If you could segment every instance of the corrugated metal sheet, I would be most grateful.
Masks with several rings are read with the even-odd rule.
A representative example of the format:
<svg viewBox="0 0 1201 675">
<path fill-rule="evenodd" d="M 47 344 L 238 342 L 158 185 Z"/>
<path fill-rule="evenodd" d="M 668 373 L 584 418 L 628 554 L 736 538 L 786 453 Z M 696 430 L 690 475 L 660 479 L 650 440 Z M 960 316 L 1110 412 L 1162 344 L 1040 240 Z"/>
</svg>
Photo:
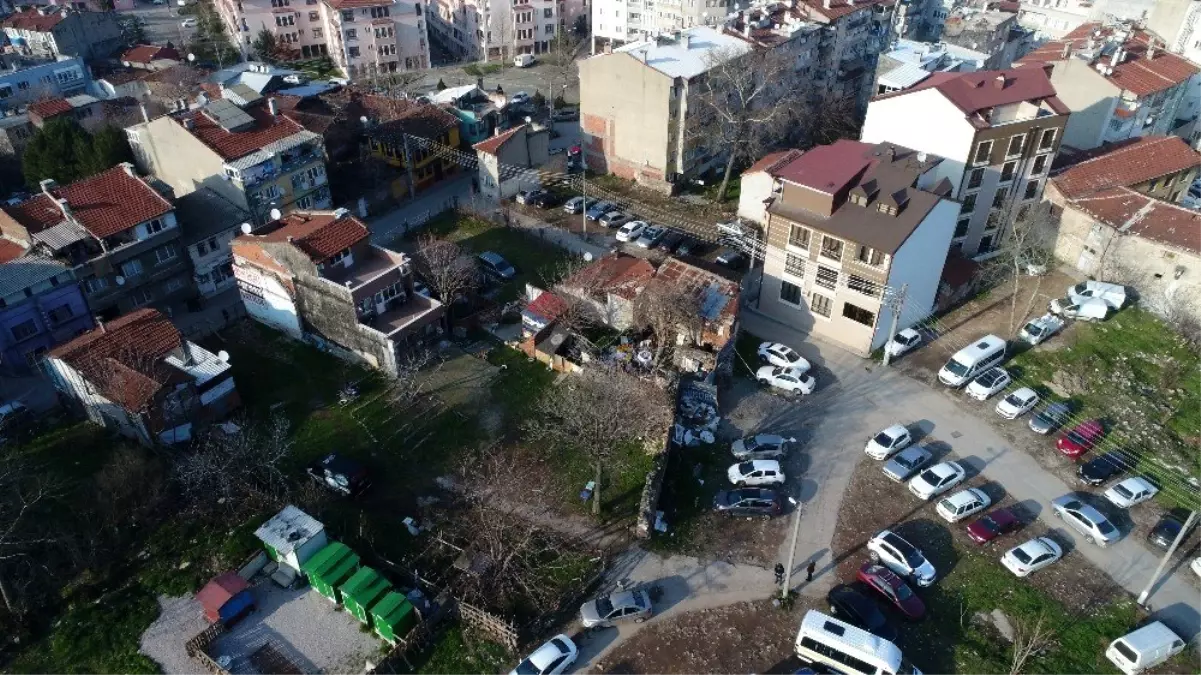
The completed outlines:
<svg viewBox="0 0 1201 675">
<path fill-rule="evenodd" d="M 917 64 L 905 63 L 879 77 L 878 83 L 891 88 L 904 89 L 920 83 L 932 74 Z"/>
<path fill-rule="evenodd" d="M 0 265 L 0 298 L 21 292 L 25 289 L 49 280 L 61 274 L 69 272 L 69 268 L 62 263 L 51 259 L 32 256 L 25 256 Z"/>
<path fill-rule="evenodd" d="M 255 536 L 276 551 L 282 557 L 291 553 L 323 530 L 323 524 L 294 506 L 288 505 L 278 514 L 266 522 L 256 530 Z"/>
</svg>

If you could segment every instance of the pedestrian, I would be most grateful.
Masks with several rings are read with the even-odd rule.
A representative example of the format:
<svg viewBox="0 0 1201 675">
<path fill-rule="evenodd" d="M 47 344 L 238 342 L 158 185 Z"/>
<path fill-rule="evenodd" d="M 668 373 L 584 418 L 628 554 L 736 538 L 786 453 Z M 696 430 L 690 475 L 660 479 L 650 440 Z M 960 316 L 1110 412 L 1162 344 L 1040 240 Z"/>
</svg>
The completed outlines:
<svg viewBox="0 0 1201 675">
<path fill-rule="evenodd" d="M 778 585 L 783 583 L 785 569 L 782 563 L 777 563 L 774 568 L 775 578 L 775 583 Z"/>
<path fill-rule="evenodd" d="M 806 568 L 807 576 L 806 582 L 810 582 L 812 581 L 816 566 L 816 562 L 811 560 Z"/>
</svg>

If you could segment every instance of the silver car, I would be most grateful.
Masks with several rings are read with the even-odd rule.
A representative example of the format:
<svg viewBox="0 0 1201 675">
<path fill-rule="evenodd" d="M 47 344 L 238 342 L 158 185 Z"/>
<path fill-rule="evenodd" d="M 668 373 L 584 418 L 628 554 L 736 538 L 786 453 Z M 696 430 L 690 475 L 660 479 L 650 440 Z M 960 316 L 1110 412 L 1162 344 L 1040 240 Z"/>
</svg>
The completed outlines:
<svg viewBox="0 0 1201 675">
<path fill-rule="evenodd" d="M 883 467 L 883 471 L 887 477 L 896 482 L 905 482 L 930 461 L 933 454 L 922 446 L 910 446 L 891 458 Z"/>
<path fill-rule="evenodd" d="M 1068 494 L 1050 501 L 1055 516 L 1063 520 L 1082 535 L 1090 543 L 1094 543 L 1101 547 L 1105 547 L 1121 538 L 1121 534 L 1117 527 L 1095 508 L 1082 502 L 1073 495 Z"/>
<path fill-rule="evenodd" d="M 780 459 L 787 453 L 787 443 L 795 443 L 797 439 L 773 434 L 758 434 L 734 441 L 731 445 L 731 452 L 735 458 L 742 460 L 751 459 Z"/>
<path fill-rule="evenodd" d="M 653 612 L 650 598 L 645 590 L 634 590 L 617 592 L 587 602 L 581 606 L 581 621 L 585 628 L 607 627 L 619 622 L 629 622 L 640 623 L 650 618 Z"/>
</svg>

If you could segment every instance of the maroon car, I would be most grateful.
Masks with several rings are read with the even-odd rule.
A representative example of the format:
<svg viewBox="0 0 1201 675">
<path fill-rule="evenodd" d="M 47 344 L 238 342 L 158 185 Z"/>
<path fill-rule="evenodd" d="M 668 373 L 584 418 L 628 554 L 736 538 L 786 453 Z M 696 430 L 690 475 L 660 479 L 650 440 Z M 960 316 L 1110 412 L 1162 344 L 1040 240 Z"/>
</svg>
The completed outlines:
<svg viewBox="0 0 1201 675">
<path fill-rule="evenodd" d="M 978 544 L 983 545 L 1001 536 L 1017 529 L 1021 523 L 1012 510 L 1005 508 L 997 509 L 975 521 L 967 527 L 967 532 L 970 538 Z"/>
<path fill-rule="evenodd" d="M 1078 425 L 1058 440 L 1056 444 L 1057 449 L 1068 458 L 1075 460 L 1093 448 L 1101 439 L 1103 435 L 1103 428 L 1101 422 L 1097 420 L 1088 420 Z"/>
<path fill-rule="evenodd" d="M 881 595 L 898 610 L 908 618 L 916 620 L 922 618 L 926 610 L 924 603 L 910 588 L 901 577 L 883 565 L 872 563 L 867 563 L 857 572 L 857 578 L 873 590 Z"/>
</svg>

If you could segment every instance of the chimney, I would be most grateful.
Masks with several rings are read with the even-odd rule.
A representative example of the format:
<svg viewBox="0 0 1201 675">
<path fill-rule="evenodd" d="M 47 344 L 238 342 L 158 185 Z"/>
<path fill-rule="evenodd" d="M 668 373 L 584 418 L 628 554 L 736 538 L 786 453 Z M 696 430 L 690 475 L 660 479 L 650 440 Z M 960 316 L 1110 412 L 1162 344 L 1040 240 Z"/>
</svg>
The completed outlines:
<svg viewBox="0 0 1201 675">
<path fill-rule="evenodd" d="M 690 35 L 686 33 L 681 35 L 680 43 L 685 50 L 688 50 L 690 47 Z"/>
<path fill-rule="evenodd" d="M 184 117 L 182 123 L 185 129 L 190 131 L 194 130 L 195 126 L 195 122 L 193 118 L 189 117 Z"/>
<path fill-rule="evenodd" d="M 828 9 L 827 10 L 831 8 L 831 0 L 823 0 L 822 4 L 824 9 Z"/>
<path fill-rule="evenodd" d="M 268 107 L 270 112 L 272 116 L 279 116 L 279 110 L 277 102 L 274 97 L 268 97 Z"/>
<path fill-rule="evenodd" d="M 104 322 L 99 315 L 93 317 L 95 324 L 96 322 L 97 330 L 101 333 L 106 333 L 106 327 Z"/>
<path fill-rule="evenodd" d="M 612 54 L 612 42 L 608 40 L 604 46 L 604 53 L 607 54 Z"/>
<path fill-rule="evenodd" d="M 144 122 L 150 122 L 150 117 L 147 108 L 145 104 L 139 104 L 140 111 Z"/>
<path fill-rule="evenodd" d="M 1115 48 L 1112 56 L 1110 64 L 1111 67 L 1115 67 L 1121 64 L 1122 60 L 1125 55 L 1125 51 L 1121 45 L 1120 45 Z"/>
<path fill-rule="evenodd" d="M 121 162 L 120 165 L 128 176 L 136 178 L 137 176 L 134 165 L 129 162 Z"/>
<path fill-rule="evenodd" d="M 644 48 L 637 51 L 638 57 L 641 62 L 645 64 L 647 63 L 648 54 L 649 50 L 648 48 Z"/>
<path fill-rule="evenodd" d="M 476 85 L 479 89 L 483 90 L 484 88 L 484 84 L 483 77 L 477 77 Z"/>
<path fill-rule="evenodd" d="M 896 149 L 892 146 L 888 146 L 885 151 L 885 154 L 888 160 L 891 161 L 895 160 L 896 154 Z"/>
<path fill-rule="evenodd" d="M 1008 83 L 1006 78 L 1003 73 L 998 75 L 994 80 L 994 84 L 995 88 L 1000 89 L 1004 89 Z"/>
<path fill-rule="evenodd" d="M 1154 40 L 1151 40 L 1148 45 L 1146 51 L 1146 59 L 1152 59 L 1155 57 L 1156 51 Z"/>
<path fill-rule="evenodd" d="M 62 213 L 65 220 L 74 220 L 72 211 L 66 199 L 62 198 L 55 198 L 54 200 Z"/>
<path fill-rule="evenodd" d="M 40 180 L 39 184 L 42 192 L 53 197 L 52 191 L 57 188 L 57 182 L 53 179 L 47 179 Z"/>
</svg>

